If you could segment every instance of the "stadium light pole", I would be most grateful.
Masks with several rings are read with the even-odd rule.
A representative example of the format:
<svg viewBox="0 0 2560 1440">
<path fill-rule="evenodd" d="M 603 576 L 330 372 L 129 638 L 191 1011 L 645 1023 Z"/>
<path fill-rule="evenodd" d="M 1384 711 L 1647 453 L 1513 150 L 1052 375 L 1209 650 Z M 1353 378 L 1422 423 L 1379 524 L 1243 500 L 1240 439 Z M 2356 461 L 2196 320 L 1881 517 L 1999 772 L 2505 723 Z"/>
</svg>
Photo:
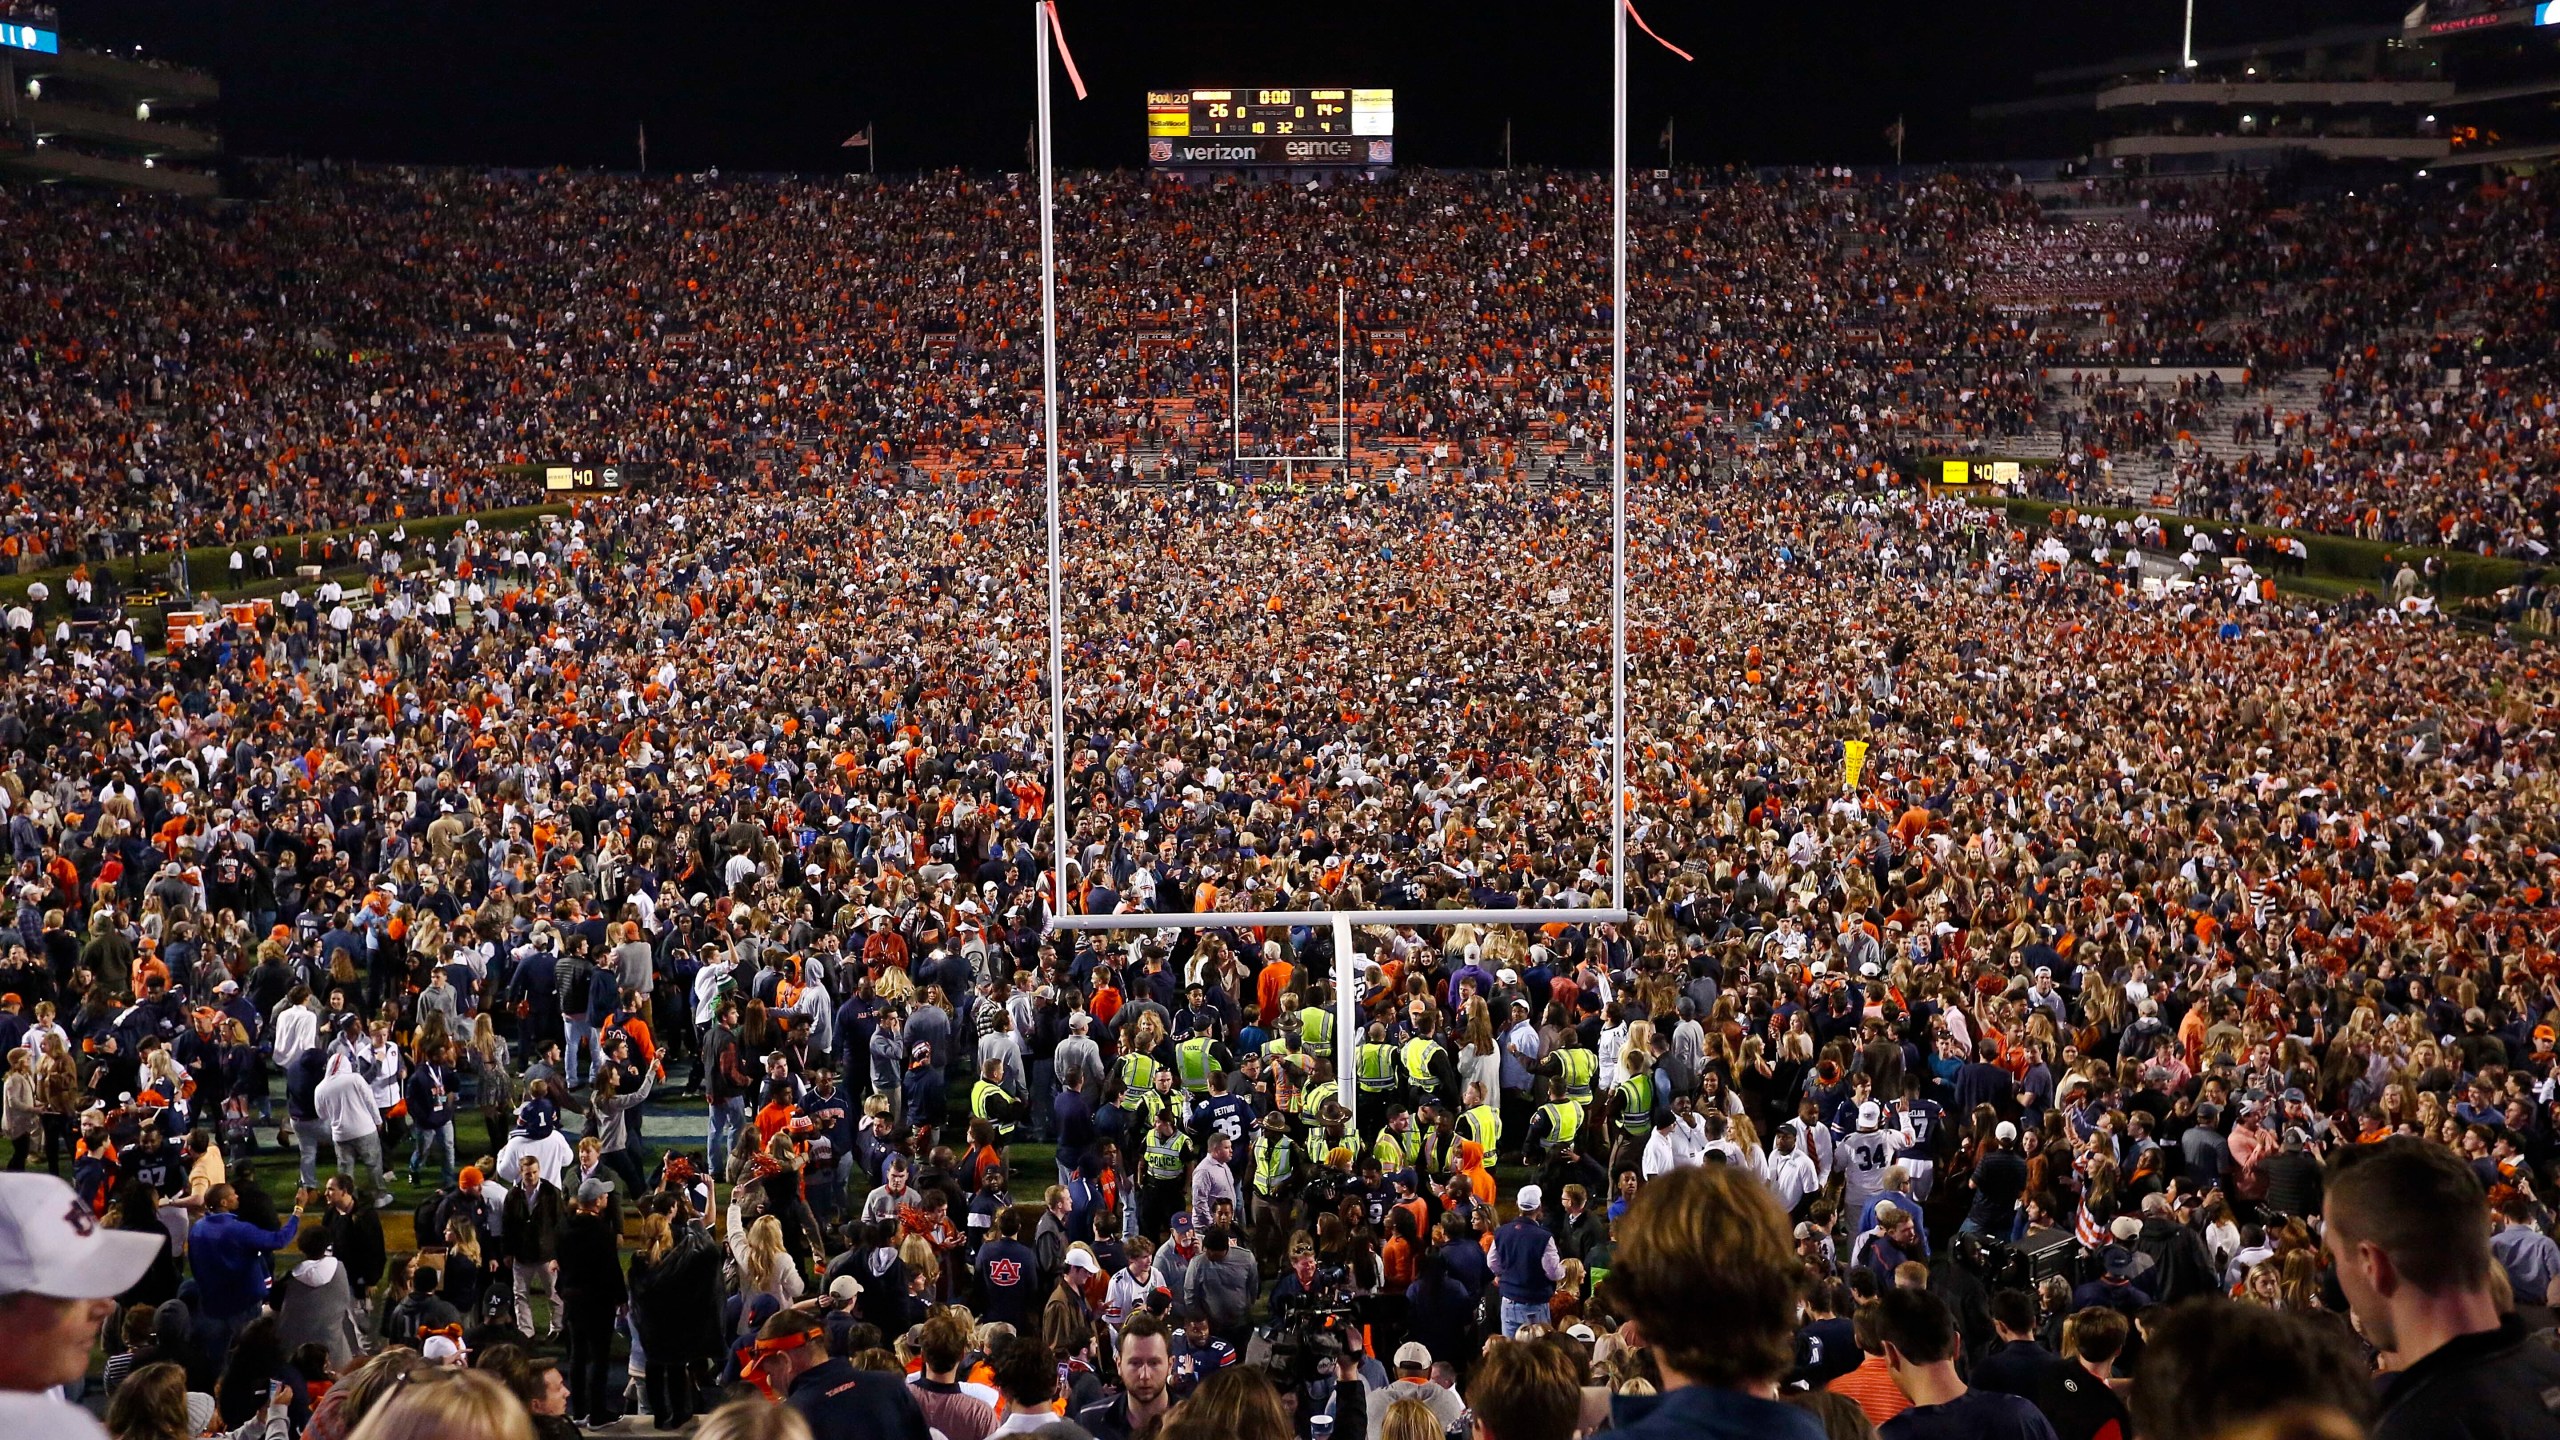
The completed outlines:
<svg viewBox="0 0 2560 1440">
<path fill-rule="evenodd" d="M 1613 21 L 1614 87 L 1613 144 L 1613 261 L 1611 427 L 1612 561 L 1611 610 L 1612 633 L 1610 803 L 1611 836 L 1610 909 L 1625 911 L 1626 706 L 1627 669 L 1625 595 L 1627 580 L 1626 541 L 1626 333 L 1628 245 L 1627 84 L 1627 0 L 1609 0 Z"/>
<path fill-rule="evenodd" d="M 1062 562 L 1056 295 L 1050 96 L 1050 18 L 1045 4 L 1032 4 L 1035 32 L 1037 133 L 1041 266 L 1042 341 L 1047 550 L 1047 626 L 1051 737 L 1053 868 L 1052 915 L 1063 914 L 1067 908 L 1065 868 L 1069 853 L 1066 727 L 1063 680 Z"/>
</svg>

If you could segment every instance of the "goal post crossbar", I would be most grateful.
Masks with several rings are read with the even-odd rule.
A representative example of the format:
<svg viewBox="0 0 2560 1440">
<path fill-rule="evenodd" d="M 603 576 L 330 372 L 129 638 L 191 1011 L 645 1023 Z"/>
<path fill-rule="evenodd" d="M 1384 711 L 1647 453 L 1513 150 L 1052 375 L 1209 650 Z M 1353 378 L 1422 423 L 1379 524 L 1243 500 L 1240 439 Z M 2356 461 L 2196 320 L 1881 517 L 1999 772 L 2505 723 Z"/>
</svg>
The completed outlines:
<svg viewBox="0 0 2560 1440">
<path fill-rule="evenodd" d="M 1094 915 L 1056 915 L 1050 922 L 1052 929 L 1074 932 L 1124 932 L 1175 929 L 1327 927 L 1332 935 L 1335 1032 L 1333 1045 L 1337 1099 L 1355 1133 L 1360 1125 L 1357 1057 L 1362 1029 L 1353 929 L 1364 926 L 1608 924 L 1627 922 L 1624 910 L 1596 908 L 1491 909 L 1142 913 Z"/>
<path fill-rule="evenodd" d="M 1437 909 L 1085 914 L 1062 914 L 1051 919 L 1051 928 L 1074 931 L 1111 931 L 1163 929 L 1269 928 L 1328 925 L 1342 918 L 1357 926 L 1546 925 L 1588 925 L 1626 922 L 1626 911 L 1602 908 L 1543 908 L 1535 909 Z"/>
</svg>

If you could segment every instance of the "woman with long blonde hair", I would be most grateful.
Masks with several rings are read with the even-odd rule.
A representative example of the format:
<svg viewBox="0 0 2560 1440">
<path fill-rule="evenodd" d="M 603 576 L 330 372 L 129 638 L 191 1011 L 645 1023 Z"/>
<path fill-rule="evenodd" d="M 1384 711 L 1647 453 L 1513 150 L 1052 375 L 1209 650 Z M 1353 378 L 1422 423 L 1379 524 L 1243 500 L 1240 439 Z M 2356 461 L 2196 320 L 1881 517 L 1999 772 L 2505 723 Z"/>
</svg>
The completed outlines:
<svg viewBox="0 0 2560 1440">
<path fill-rule="evenodd" d="M 21 1045 L 9 1051 L 5 1079 L 0 1081 L 0 1132 L 10 1140 L 12 1148 L 8 1169 L 12 1173 L 25 1171 L 27 1158 L 42 1128 L 32 1053 Z"/>
<path fill-rule="evenodd" d="M 1428 1406 L 1418 1400 L 1409 1397 L 1396 1400 L 1388 1409 L 1379 1432 L 1380 1440 L 1442 1440 L 1443 1426 Z"/>
<path fill-rule="evenodd" d="M 83 1108 L 83 1089 L 78 1076 L 77 1063 L 58 1027 L 45 1032 L 43 1053 L 34 1061 L 38 1115 L 45 1137 L 45 1163 L 49 1172 L 59 1175 L 62 1155 L 70 1146 L 73 1117 Z M 39 1006 L 39 1023 L 50 1021 L 49 1004 Z"/>
<path fill-rule="evenodd" d="M 739 1251 L 739 1293 L 745 1300 L 762 1293 L 774 1296 L 781 1307 L 789 1308 L 806 1289 L 793 1259 L 788 1255 L 778 1219 L 769 1214 L 758 1217 L 746 1230 Z"/>
<path fill-rule="evenodd" d="M 919 1235 L 908 1235 L 900 1243 L 897 1250 L 898 1258 L 911 1272 L 911 1285 L 917 1295 L 932 1297 L 941 1295 L 942 1268 L 938 1253 L 932 1244 Z"/>
<path fill-rule="evenodd" d="M 492 1016 L 486 1010 L 474 1017 L 466 1062 L 475 1082 L 475 1097 L 493 1136 L 506 1135 L 513 1113 L 515 1084 L 507 1040 L 497 1032 Z"/>
</svg>

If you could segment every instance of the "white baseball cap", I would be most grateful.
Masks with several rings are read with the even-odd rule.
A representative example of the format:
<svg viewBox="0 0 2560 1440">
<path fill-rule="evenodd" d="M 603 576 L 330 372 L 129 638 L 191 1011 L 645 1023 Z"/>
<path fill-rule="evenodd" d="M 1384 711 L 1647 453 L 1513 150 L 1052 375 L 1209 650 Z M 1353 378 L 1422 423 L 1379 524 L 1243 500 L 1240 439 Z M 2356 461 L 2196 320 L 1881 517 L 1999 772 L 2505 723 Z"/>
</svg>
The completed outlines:
<svg viewBox="0 0 2560 1440">
<path fill-rule="evenodd" d="M 1519 1213 L 1525 1215 L 1538 1210 L 1543 1204 L 1543 1194 L 1541 1188 L 1534 1184 L 1521 1185 L 1517 1192 L 1515 1202 Z"/>
<path fill-rule="evenodd" d="M 1873 1100 L 1862 1102 L 1857 1113 L 1857 1125 L 1861 1130 L 1877 1128 L 1880 1124 L 1882 1115 L 1881 1107 Z"/>
<path fill-rule="evenodd" d="M 65 1182 L 48 1174 L 0 1174 L 0 1295 L 31 1293 L 59 1299 L 98 1299 L 114 1297 L 136 1284 L 166 1244 L 166 1236 L 107 1229 Z"/>
<path fill-rule="evenodd" d="M 1396 1368 L 1427 1371 L 1432 1367 L 1433 1358 L 1427 1347 L 1418 1342 L 1406 1341 L 1394 1353 L 1393 1358 Z"/>
</svg>

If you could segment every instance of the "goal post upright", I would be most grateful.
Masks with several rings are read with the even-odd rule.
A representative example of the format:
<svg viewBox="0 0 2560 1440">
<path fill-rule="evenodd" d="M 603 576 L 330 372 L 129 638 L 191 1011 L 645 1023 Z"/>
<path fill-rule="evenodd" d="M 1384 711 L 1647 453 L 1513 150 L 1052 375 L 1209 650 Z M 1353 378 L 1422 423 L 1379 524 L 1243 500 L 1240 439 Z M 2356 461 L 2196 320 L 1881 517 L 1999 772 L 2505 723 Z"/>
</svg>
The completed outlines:
<svg viewBox="0 0 2560 1440">
<path fill-rule="evenodd" d="M 1627 88 L 1627 0 L 1609 0 L 1613 18 L 1614 99 L 1613 120 L 1613 273 L 1611 421 L 1611 742 L 1610 783 L 1611 863 L 1609 876 L 1612 909 L 1625 909 L 1626 771 L 1626 692 L 1628 664 L 1626 642 L 1626 457 L 1625 452 L 1627 267 L 1628 263 Z"/>
<path fill-rule="evenodd" d="M 1035 55 L 1040 239 L 1047 570 L 1046 605 L 1052 787 L 1048 801 L 1053 834 L 1051 914 L 1063 913 L 1067 907 L 1069 845 L 1066 734 L 1063 679 L 1062 550 L 1056 297 L 1050 82 L 1051 13 L 1045 0 L 1034 0 Z"/>
</svg>

